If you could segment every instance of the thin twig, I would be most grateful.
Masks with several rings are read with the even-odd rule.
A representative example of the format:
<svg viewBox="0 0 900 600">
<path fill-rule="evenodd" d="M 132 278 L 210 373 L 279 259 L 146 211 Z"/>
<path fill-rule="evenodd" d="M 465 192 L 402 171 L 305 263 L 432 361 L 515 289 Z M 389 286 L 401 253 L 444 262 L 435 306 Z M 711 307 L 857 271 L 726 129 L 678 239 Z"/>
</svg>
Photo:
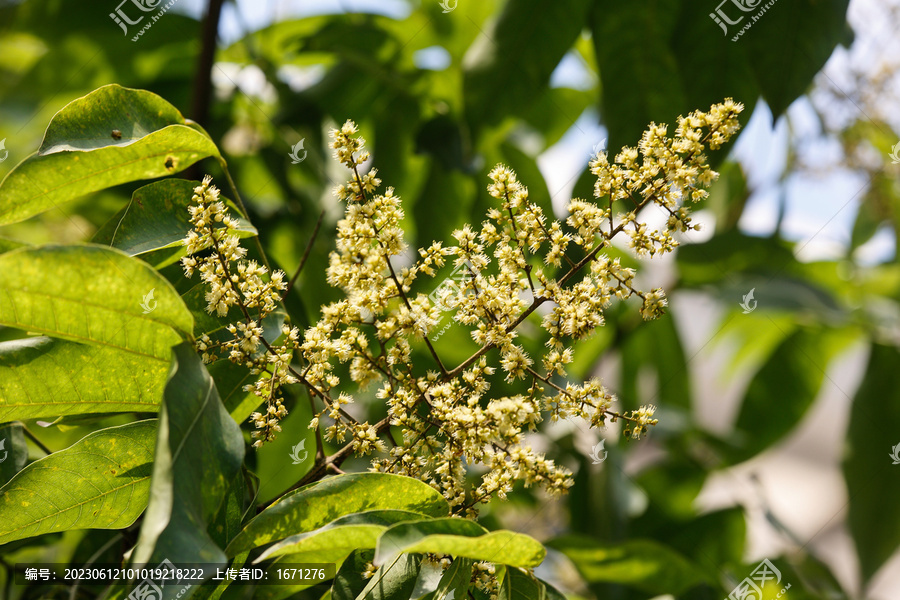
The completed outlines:
<svg viewBox="0 0 900 600">
<path fill-rule="evenodd" d="M 325 210 L 323 210 L 320 215 L 305 249 L 304 253 L 297 269 L 288 284 L 282 297 L 282 301 L 288 295 L 305 265 L 316 238 L 325 215 Z"/>
<path fill-rule="evenodd" d="M 21 421 L 17 421 L 16 424 L 21 426 L 26 437 L 27 437 L 37 446 L 44 452 L 48 455 L 50 455 L 54 452 L 48 448 L 42 441 L 38 439 L 32 431 Z"/>
<path fill-rule="evenodd" d="M 230 188 L 234 196 L 234 199 L 238 206 L 241 212 L 243 217 L 249 221 L 249 213 L 243 201 L 231 176 L 230 172 L 224 159 L 220 159 L 220 164 L 223 170 Z M 262 260 L 268 271 L 272 272 L 268 258 L 264 250 L 258 234 L 254 238 L 255 244 Z"/>
</svg>

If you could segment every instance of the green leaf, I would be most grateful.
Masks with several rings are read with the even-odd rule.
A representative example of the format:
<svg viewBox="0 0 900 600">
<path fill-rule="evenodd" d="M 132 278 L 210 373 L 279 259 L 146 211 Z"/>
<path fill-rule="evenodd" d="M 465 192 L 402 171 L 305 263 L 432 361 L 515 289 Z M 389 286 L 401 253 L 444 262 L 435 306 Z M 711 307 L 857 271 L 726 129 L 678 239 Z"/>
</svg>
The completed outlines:
<svg viewBox="0 0 900 600">
<path fill-rule="evenodd" d="M 168 372 L 168 364 L 162 361 L 152 360 L 116 348 L 83 344 L 40 336 L 0 343 L 0 421 L 118 412 L 157 412 Z"/>
<path fill-rule="evenodd" d="M 511 114 L 523 114 L 535 101 L 535 91 L 548 87 L 551 74 L 582 31 L 591 2 L 587 0 L 564 0 L 548 3 L 537 0 L 509 0 L 495 21 L 472 45 L 467 55 L 463 83 L 466 117 L 476 130 L 482 125 L 493 125 Z M 579 116 L 573 114 L 572 121 Z"/>
<path fill-rule="evenodd" d="M 28 448 L 25 441 L 22 424 L 9 423 L 0 426 L 0 485 L 6 484 L 10 479 L 24 468 L 28 459 Z"/>
<path fill-rule="evenodd" d="M 96 246 L 49 246 L 18 250 L 0 255 L 0 324 L 74 341 L 101 345 L 168 363 L 172 346 L 191 333 L 193 326 L 191 314 L 170 284 L 149 266 L 118 251 Z M 142 305 L 152 309 L 148 313 Z"/>
<path fill-rule="evenodd" d="M 373 555 L 372 550 L 358 550 L 351 554 L 339 569 L 332 586 L 331 591 L 332 600 L 354 600 L 366 586 L 368 581 L 362 575 L 366 569 L 367 564 L 371 562 Z"/>
<path fill-rule="evenodd" d="M 553 586 L 547 582 L 539 578 L 538 580 L 543 586 L 545 590 L 545 596 L 546 600 L 566 600 L 565 594 L 563 594 Z"/>
<path fill-rule="evenodd" d="M 778 346 L 755 375 L 746 391 L 736 425 L 738 436 L 734 443 L 741 449 L 731 460 L 737 462 L 749 458 L 770 446 L 791 431 L 800 421 L 817 396 L 834 350 L 824 332 L 800 329 L 789 336 Z"/>
<path fill-rule="evenodd" d="M 133 564 L 157 563 L 167 558 L 174 563 L 200 562 L 225 563 L 225 556 L 206 530 L 214 521 L 228 490 L 229 484 L 239 473 L 244 457 L 244 440 L 239 428 L 222 405 L 212 379 L 191 346 L 185 343 L 174 348 L 173 369 L 167 382 L 161 409 L 157 450 L 153 468 L 152 495 L 132 558 Z"/>
<path fill-rule="evenodd" d="M 166 176 L 179 172 L 202 158 L 211 157 L 221 158 L 215 145 L 205 133 L 189 125 L 173 106 L 158 96 L 149 92 L 124 88 L 112 83 L 68 104 L 52 118 L 40 149 L 10 171 L 0 184 L 0 225 L 18 222 L 83 195 L 132 181 Z"/>
<path fill-rule="evenodd" d="M 403 554 L 396 557 L 391 563 L 379 567 L 360 593 L 356 596 L 356 600 L 408 600 L 415 586 L 419 569 L 421 558 L 408 554 Z"/>
<path fill-rule="evenodd" d="M 498 600 L 545 600 L 546 596 L 546 591 L 542 583 L 532 575 L 517 568 L 507 568 L 506 575 L 501 584 L 499 592 Z"/>
<path fill-rule="evenodd" d="M 287 494 L 252 520 L 227 548 L 228 556 L 299 533 L 309 532 L 324 526 L 341 516 L 371 510 L 404 510 L 418 513 L 424 516 L 446 516 L 449 512 L 449 506 L 441 494 L 422 481 L 397 475 L 381 473 L 361 473 L 334 476 Z"/>
<path fill-rule="evenodd" d="M 249 416 L 262 402 L 260 398 L 253 391 L 247 392 L 243 390 L 243 386 L 252 383 L 260 376 L 252 374 L 249 368 L 235 364 L 227 360 L 220 360 L 206 366 L 207 370 L 213 378 L 222 401 L 232 418 L 238 423 L 243 423 Z"/>
<path fill-rule="evenodd" d="M 681 555 L 666 546 L 652 540 L 631 540 L 618 544 L 604 544 L 591 539 L 577 536 L 565 536 L 548 542 L 548 546 L 562 552 L 572 560 L 582 577 L 589 583 L 601 582 L 623 584 L 653 595 L 668 594 L 678 595 L 706 580 L 694 565 Z"/>
<path fill-rule="evenodd" d="M 120 529 L 130 526 L 143 511 L 148 501 L 154 438 L 157 430 L 157 421 L 153 419 L 105 429 L 92 433 L 69 447 L 28 465 L 0 489 L 0 544 L 45 533 L 81 529 Z"/>
<path fill-rule="evenodd" d="M 183 254 L 182 241 L 192 228 L 188 208 L 191 204 L 194 189 L 200 182 L 181 179 L 165 179 L 139 188 L 133 193 L 131 202 L 108 221 L 92 238 L 92 242 L 117 248 L 130 255 L 140 255 L 166 248 L 173 249 L 171 253 L 153 255 L 158 259 L 150 262 L 156 267 L 165 266 Z M 241 216 L 240 212 L 232 202 L 220 197 L 231 209 L 231 215 L 239 222 L 235 232 L 240 237 L 256 236 L 257 230 Z"/>
<path fill-rule="evenodd" d="M 475 522 L 459 518 L 444 518 L 396 524 L 385 531 L 378 540 L 375 556 L 375 565 L 389 564 L 402 553 L 436 553 L 528 568 L 535 567 L 543 561 L 546 552 L 541 544 L 529 536 L 504 530 L 489 532 Z"/>
<path fill-rule="evenodd" d="M 843 466 L 849 499 L 848 524 L 858 553 L 863 581 L 867 583 L 895 552 L 900 543 L 900 506 L 888 499 L 900 498 L 900 468 L 891 457 L 900 453 L 892 451 L 900 441 L 900 368 L 900 351 L 893 346 L 873 344 L 866 372 L 852 404 L 848 435 L 848 450 Z"/>
<path fill-rule="evenodd" d="M 851 42 L 852 36 L 845 17 L 850 0 L 795 0 L 787 3 L 777 3 L 765 12 L 737 41 L 747 43 L 750 67 L 754 70 L 763 96 L 773 113 L 773 118 L 779 117 L 797 97 L 805 93 L 810 86 L 813 78 L 825 64 L 838 44 Z M 744 25 L 756 12 L 746 14 L 744 22 L 737 25 L 734 29 Z M 772 47 L 772 40 L 776 41 L 776 48 Z M 736 31 L 728 36 L 730 40 Z"/>
<path fill-rule="evenodd" d="M 270 547 L 258 558 L 256 562 L 272 557 L 299 553 L 330 552 L 340 550 L 345 552 L 345 556 L 356 549 L 374 549 L 379 536 L 390 526 L 403 521 L 420 520 L 422 515 L 414 512 L 395 510 L 373 510 L 344 516 L 316 530 L 291 536 Z M 290 562 L 302 562 L 292 558 Z"/>
<path fill-rule="evenodd" d="M 27 247 L 29 244 L 6 238 L 0 236 L 0 254 L 23 247 Z"/>
<path fill-rule="evenodd" d="M 450 600 L 457 598 L 464 599 L 468 597 L 468 592 L 472 574 L 474 561 L 466 558 L 456 558 L 446 570 L 441 578 L 432 600 Z"/>
<path fill-rule="evenodd" d="M 602 113 L 609 132 L 610 156 L 614 156 L 622 145 L 634 145 L 651 121 L 671 123 L 673 118 L 684 111 L 686 103 L 676 58 L 667 42 L 676 30 L 679 0 L 653 0 L 642 4 L 624 0 L 595 2 L 591 17 L 592 35 L 601 82 L 602 98 Z"/>
</svg>

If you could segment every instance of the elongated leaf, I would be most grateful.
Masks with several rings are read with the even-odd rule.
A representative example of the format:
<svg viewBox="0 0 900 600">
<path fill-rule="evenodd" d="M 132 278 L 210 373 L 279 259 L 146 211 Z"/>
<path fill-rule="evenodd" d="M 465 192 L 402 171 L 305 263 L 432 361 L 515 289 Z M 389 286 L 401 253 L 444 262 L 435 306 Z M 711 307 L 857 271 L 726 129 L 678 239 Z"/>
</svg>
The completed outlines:
<svg viewBox="0 0 900 600">
<path fill-rule="evenodd" d="M 356 596 L 356 600 L 408 600 L 415 586 L 421 558 L 408 554 L 404 554 L 399 556 L 390 563 L 380 566 L 360 593 Z"/>
<path fill-rule="evenodd" d="M 546 590 L 541 582 L 532 575 L 516 568 L 508 568 L 500 588 L 498 600 L 546 600 Z"/>
<path fill-rule="evenodd" d="M 55 532 L 76 529 L 118 529 L 130 526 L 145 508 L 149 494 L 151 467 L 154 455 L 153 446 L 158 422 L 154 419 L 101 430 L 87 436 L 70 447 L 28 465 L 0 489 L 0 543 Z"/>
<path fill-rule="evenodd" d="M 763 96 L 776 118 L 782 114 L 795 99 L 807 91 L 813 78 L 825 64 L 839 43 L 849 43 L 853 36 L 845 20 L 849 0 L 796 0 L 785 4 L 778 3 L 758 17 L 758 21 L 738 39 L 738 43 L 745 43 L 752 58 L 749 62 L 755 73 Z M 736 25 L 730 33 L 736 36 L 738 27 L 746 26 L 754 12 L 732 17 L 744 16 L 743 22 Z M 773 52 L 772 40 L 778 41 L 778 52 Z"/>
<path fill-rule="evenodd" d="M 741 435 L 737 442 L 743 447 L 732 460 L 736 462 L 750 457 L 772 444 L 785 435 L 797 425 L 818 394 L 833 350 L 826 342 L 827 338 L 818 332 L 801 329 L 792 334 L 779 345 L 751 381 L 742 404 L 736 427 Z"/>
<path fill-rule="evenodd" d="M 143 138 L 128 146 L 104 148 L 87 152 L 69 151 L 43 155 L 33 155 L 15 167 L 0 184 L 3 200 L 0 206 L 0 225 L 18 222 L 84 195 L 128 182 L 167 176 L 178 172 L 203 158 L 218 155 L 218 150 L 211 140 L 194 129 L 183 125 L 170 125 Z"/>
<path fill-rule="evenodd" d="M 367 563 L 371 562 L 373 555 L 372 550 L 358 550 L 351 554 L 339 569 L 332 586 L 331 593 L 333 600 L 354 600 L 367 584 L 367 580 L 362 575 L 366 568 Z"/>
<path fill-rule="evenodd" d="M 261 561 L 271 557 L 300 553 L 313 553 L 317 551 L 327 551 L 344 550 L 347 554 L 357 549 L 374 549 L 379 536 L 390 526 L 403 521 L 420 520 L 422 515 L 414 512 L 394 510 L 377 510 L 356 513 L 342 517 L 317 530 L 291 536 L 267 549 L 255 562 Z M 290 562 L 302 562 L 292 558 Z"/>
<path fill-rule="evenodd" d="M 286 495 L 252 520 L 227 548 L 229 556 L 299 533 L 309 532 L 324 526 L 341 516 L 371 510 L 401 510 L 414 512 L 427 516 L 446 516 L 449 512 L 449 506 L 441 494 L 422 481 L 402 476 L 382 473 L 360 473 L 331 477 Z"/>
<path fill-rule="evenodd" d="M 519 114 L 531 106 L 535 99 L 535 91 L 546 87 L 553 71 L 582 31 L 591 2 L 584 0 L 563 0 L 547 3 L 536 0 L 509 0 L 490 28 L 473 43 L 466 58 L 464 88 L 467 119 L 474 125 L 493 124 L 510 114 Z M 578 114 L 569 115 L 570 122 L 574 122 Z M 542 43 L 534 43 L 538 38 Z"/>
<path fill-rule="evenodd" d="M 452 600 L 455 598 L 467 598 L 473 567 L 474 561 L 466 558 L 456 558 L 444 573 L 433 596 L 433 600 Z"/>
<path fill-rule="evenodd" d="M 173 369 L 165 389 L 160 415 L 159 433 L 153 471 L 152 496 L 132 558 L 134 564 L 157 563 L 167 558 L 174 563 L 195 561 L 224 564 L 225 555 L 206 531 L 214 521 L 230 484 L 239 473 L 244 457 L 244 440 L 239 428 L 222 405 L 212 380 L 196 353 L 188 344 L 184 343 L 174 349 Z"/>
<path fill-rule="evenodd" d="M 625 0 L 613 0 L 608 2 L 595 3 L 591 18 L 594 47 L 602 84 L 602 109 L 609 132 L 610 155 L 614 156 L 622 145 L 634 144 L 647 124 L 653 121 L 670 123 L 673 118 L 684 112 L 685 100 L 675 57 L 667 42 L 676 26 L 680 0 L 655 0 L 645 3 L 636 3 Z"/>
<path fill-rule="evenodd" d="M 443 518 L 430 520 L 401 523 L 393 526 L 382 534 L 376 547 L 375 565 L 391 564 L 401 553 L 424 553 L 428 552 L 529 568 L 539 565 L 543 560 L 546 552 L 541 544 L 529 536 L 504 530 L 489 532 L 474 522 L 457 518 Z"/>
<path fill-rule="evenodd" d="M 41 336 L 0 343 L 0 421 L 119 412 L 157 412 L 168 371 L 168 364 L 162 361 L 148 359 L 116 348 L 83 344 Z"/>
<path fill-rule="evenodd" d="M 159 96 L 148 91 L 125 88 L 116 84 L 111 84 L 99 88 L 88 94 L 69 103 L 55 115 L 48 126 L 38 154 L 45 155 L 67 150 L 92 150 L 108 147 L 125 147 L 153 132 L 173 124 L 185 124 L 185 119 L 175 107 Z"/>
<path fill-rule="evenodd" d="M 74 341 L 103 345 L 167 363 L 170 359 L 170 348 L 192 332 L 193 319 L 181 299 L 168 282 L 148 266 L 116 250 L 95 246 L 51 246 L 18 250 L 0 255 L 0 324 L 16 327 Z"/>
<path fill-rule="evenodd" d="M 548 546 L 562 552 L 572 560 L 582 577 L 589 583 L 605 582 L 627 585 L 651 594 L 671 594 L 678 595 L 704 581 L 704 577 L 692 563 L 675 551 L 652 540 L 632 540 L 619 544 L 602 544 L 589 538 L 574 536 L 566 536 L 547 542 Z"/>
<path fill-rule="evenodd" d="M 563 594 L 553 586 L 547 582 L 543 580 L 538 578 L 538 582 L 543 585 L 545 592 L 545 596 L 546 600 L 566 600 L 565 594 Z"/>
<path fill-rule="evenodd" d="M 170 175 L 180 171 L 204 157 L 221 157 L 215 145 L 203 131 L 189 125 L 172 105 L 150 92 L 129 89 L 113 84 L 101 88 L 68 104 L 51 121 L 40 149 L 10 171 L 0 184 L 0 225 L 21 221 L 63 203 L 83 195 L 127 182 Z"/>
<path fill-rule="evenodd" d="M 893 346 L 873 344 L 866 373 L 854 399 L 848 433 L 848 451 L 843 467 L 849 498 L 848 524 L 858 553 L 863 581 L 869 581 L 872 577 L 896 551 L 900 541 L 900 509 L 896 502 L 887 500 L 900 497 L 900 466 L 894 457 L 900 457 L 900 372 L 900 352 Z"/>
<path fill-rule="evenodd" d="M 139 188 L 133 194 L 131 202 L 108 221 L 95 235 L 92 242 L 112 246 L 134 256 L 165 248 L 174 249 L 167 261 L 172 261 L 182 254 L 182 241 L 191 229 L 189 208 L 193 194 L 193 190 L 200 182 L 181 179 L 165 179 Z M 249 222 L 242 218 L 236 207 L 229 200 L 222 198 L 231 209 L 231 214 L 238 222 L 235 233 L 241 237 L 255 236 L 257 232 Z M 157 267 L 162 264 L 152 263 Z"/>
</svg>

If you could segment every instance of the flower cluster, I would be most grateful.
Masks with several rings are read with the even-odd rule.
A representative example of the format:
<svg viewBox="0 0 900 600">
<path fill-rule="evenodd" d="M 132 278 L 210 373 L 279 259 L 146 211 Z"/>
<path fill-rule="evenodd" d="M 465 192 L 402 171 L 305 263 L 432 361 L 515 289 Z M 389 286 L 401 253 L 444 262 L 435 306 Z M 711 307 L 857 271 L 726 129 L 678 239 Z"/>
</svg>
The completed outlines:
<svg viewBox="0 0 900 600">
<path fill-rule="evenodd" d="M 299 329 L 282 326 L 282 344 L 274 346 L 265 341 L 262 320 L 274 311 L 287 285 L 282 271 L 275 271 L 267 278 L 268 269 L 252 260 L 244 260 L 247 252 L 240 244 L 240 239 L 236 232 L 238 221 L 231 216 L 216 187 L 211 185 L 211 178 L 207 175 L 195 189 L 189 209 L 192 228 L 183 241 L 187 254 L 181 261 L 185 274 L 189 279 L 197 270 L 208 289 L 206 293 L 207 311 L 224 318 L 233 307 L 240 310 L 242 320 L 226 326 L 227 338 L 214 340 L 204 334 L 196 343 L 204 361 L 208 363 L 217 360 L 220 352 L 226 352 L 229 360 L 249 368 L 254 375 L 265 375 L 244 389 L 252 391 L 267 403 L 265 413 L 254 412 L 251 418 L 257 429 L 253 434 L 256 446 L 273 439 L 280 428 L 279 421 L 287 415 L 278 392 L 280 386 L 298 381 L 290 371 L 292 353 L 299 345 Z"/>
<path fill-rule="evenodd" d="M 642 290 L 636 286 L 636 273 L 606 251 L 620 234 L 636 255 L 652 257 L 674 250 L 678 234 L 692 229 L 689 205 L 705 197 L 717 174 L 707 165 L 704 150 L 721 146 L 737 131 L 741 105 L 730 100 L 681 118 L 671 138 L 665 125 L 651 124 L 636 148 L 624 148 L 612 159 L 601 153 L 589 163 L 596 180 L 593 200 L 572 199 L 564 221 L 545 214 L 512 170 L 500 164 L 489 173 L 488 192 L 497 202 L 479 226 L 467 225 L 454 232 L 455 246 L 434 242 L 411 256 L 401 227 L 405 216 L 399 196 L 389 187 L 382 193 L 375 169 L 361 173 L 369 155 L 353 121 L 331 132 L 333 154 L 352 174 L 334 193 L 347 207 L 337 226 L 336 250 L 330 254 L 326 281 L 344 291 L 346 298 L 322 307 L 321 318 L 301 334 L 287 324 L 276 342 L 267 342 L 260 322 L 272 311 L 285 287 L 280 271 L 265 280 L 266 269 L 245 258 L 217 192 L 206 179 L 196 192 L 190 218 L 195 228 L 185 241 L 190 254 L 183 262 L 188 277 L 196 268 L 209 286 L 208 309 L 224 315 L 235 305 L 244 317 L 228 327 L 229 339 L 216 341 L 203 337 L 198 345 L 206 361 L 226 350 L 229 358 L 263 376 L 249 387 L 267 404 L 265 412 L 252 415 L 259 443 L 272 437 L 285 413 L 277 392 L 281 385 L 298 382 L 309 389 L 319 453 L 308 477 L 317 478 L 330 466 L 334 471 L 349 454 L 372 455 L 372 469 L 419 478 L 440 490 L 458 515 L 473 516 L 477 505 L 494 497 L 506 497 L 517 481 L 558 494 L 571 485 L 571 473 L 528 445 L 525 437 L 545 419 L 581 418 L 596 428 L 623 419 L 625 437 L 639 439 L 655 422 L 653 405 L 620 414 L 613 409 L 618 400 L 597 380 L 569 381 L 565 370 L 574 360 L 573 345 L 605 324 L 604 312 L 614 300 L 637 300 L 644 320 L 662 316 L 668 302 L 662 289 Z M 456 308 L 455 321 L 467 330 L 477 349 L 461 364 L 446 365 L 429 338 L 448 306 Z M 357 387 L 375 386 L 375 396 L 387 406 L 387 416 L 375 423 L 357 421 L 345 408 L 353 402 L 339 373 L 345 373 Z M 452 265 L 461 276 L 455 286 L 441 286 L 438 307 L 431 302 L 421 281 Z M 519 326 L 526 322 L 544 331 L 546 350 L 534 354 L 519 338 Z M 641 220 L 641 212 L 652 205 L 669 217 L 657 230 Z M 322 438 L 344 445 L 327 459 L 322 452 Z M 503 381 L 521 388 L 512 395 L 492 392 Z M 489 588 L 494 580 L 486 566 L 475 577 Z M 480 478 L 473 487 L 466 481 L 475 472 Z M 418 358 L 424 353 L 431 357 L 427 366 Z M 205 259 L 194 255 L 211 248 Z"/>
<path fill-rule="evenodd" d="M 601 153 L 589 165 L 596 178 L 593 201 L 572 199 L 564 222 L 545 215 L 512 170 L 502 164 L 491 170 L 488 192 L 497 202 L 479 228 L 469 224 L 452 233 L 457 245 L 432 244 L 420 250 L 411 265 L 399 259 L 408 254 L 402 224 L 404 213 L 400 199 L 390 187 L 380 194 L 376 171 L 359 173 L 368 156 L 355 124 L 349 121 L 331 134 L 335 158 L 351 171 L 350 181 L 335 188 L 335 195 L 347 205 L 337 229 L 337 250 L 330 255 L 327 282 L 344 290 L 347 298 L 324 307 L 321 320 L 305 332 L 298 356 L 309 384 L 327 392 L 340 383 L 334 362 L 349 363 L 349 377 L 361 387 L 377 383 L 376 397 L 386 403 L 389 415 L 377 424 L 357 423 L 339 407 L 350 400 L 326 401 L 310 425 L 318 429 L 327 417 L 326 437 L 347 440 L 358 455 L 384 451 L 383 436 L 393 444 L 387 457 L 373 457 L 372 469 L 420 478 L 442 492 L 457 513 L 472 516 L 475 505 L 496 496 L 505 498 L 517 480 L 558 494 L 572 484 L 569 472 L 529 446 L 524 438 L 548 415 L 553 420 L 578 416 L 598 428 L 622 418 L 626 437 L 639 439 L 655 421 L 653 405 L 622 414 L 613 411 L 616 398 L 597 381 L 566 382 L 566 366 L 574 361 L 573 344 L 604 324 L 604 312 L 614 300 L 638 299 L 644 320 L 662 315 L 668 301 L 660 288 L 644 292 L 635 286 L 635 272 L 604 252 L 619 233 L 638 256 L 654 256 L 672 251 L 678 244 L 675 236 L 692 228 L 688 203 L 702 199 L 717 175 L 706 162 L 704 148 L 717 148 L 736 132 L 741 105 L 728 100 L 706 112 L 698 111 L 679 119 L 674 137 L 668 137 L 666 125 L 651 125 L 636 148 L 624 148 L 611 160 Z M 427 336 L 440 322 L 441 312 L 422 291 L 412 292 L 421 276 L 433 277 L 448 263 L 469 273 L 439 301 L 457 309 L 455 320 L 467 329 L 479 349 L 457 366 L 445 365 Z M 535 322 L 547 333 L 547 350 L 535 357 L 519 341 L 518 327 L 544 305 L 543 317 Z M 655 230 L 640 220 L 640 212 L 652 204 L 669 215 L 665 225 Z M 503 396 L 490 393 L 497 377 L 524 385 L 521 393 Z M 415 347 L 431 355 L 430 369 L 412 365 Z M 470 465 L 481 465 L 480 482 L 471 490 L 466 483 Z M 395 440 L 388 429 L 399 428 L 403 439 Z"/>
</svg>

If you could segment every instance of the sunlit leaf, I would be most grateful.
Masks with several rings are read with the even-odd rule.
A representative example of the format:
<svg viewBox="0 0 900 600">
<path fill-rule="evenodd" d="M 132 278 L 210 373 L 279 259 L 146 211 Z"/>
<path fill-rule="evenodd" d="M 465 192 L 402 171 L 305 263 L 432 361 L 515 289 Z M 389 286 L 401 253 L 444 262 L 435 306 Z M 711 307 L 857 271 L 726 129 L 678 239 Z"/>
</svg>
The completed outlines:
<svg viewBox="0 0 900 600">
<path fill-rule="evenodd" d="M 84 344 L 41 336 L 0 343 L 0 421 L 121 412 L 157 412 L 169 367 L 168 362 L 148 359 L 113 347 Z"/>
<path fill-rule="evenodd" d="M 89 193 L 132 181 L 166 176 L 179 172 L 202 158 L 220 156 L 217 148 L 207 135 L 190 126 L 172 105 L 150 92 L 125 88 L 112 83 L 68 104 L 51 121 L 40 149 L 10 171 L 0 184 L 0 225 L 17 222 Z"/>
<path fill-rule="evenodd" d="M 287 494 L 252 520 L 232 542 L 227 550 L 230 555 L 300 533 L 309 532 L 324 526 L 341 516 L 371 510 L 402 510 L 414 512 L 427 516 L 446 516 L 449 512 L 449 506 L 441 494 L 422 481 L 402 476 L 382 473 L 360 473 L 334 476 Z"/>
<path fill-rule="evenodd" d="M 122 529 L 133 523 L 147 505 L 157 423 L 154 419 L 101 430 L 91 434 L 69 447 L 28 465 L 0 489 L 0 543 L 52 532 L 91 528 L 104 529 Z"/>
<path fill-rule="evenodd" d="M 0 324 L 83 343 L 97 344 L 166 363 L 170 360 L 170 348 L 192 332 L 193 319 L 179 296 L 167 281 L 145 264 L 118 251 L 96 246 L 44 246 L 18 250 L 0 255 Z"/>
<path fill-rule="evenodd" d="M 393 526 L 383 533 L 378 541 L 375 556 L 375 565 L 389 564 L 402 553 L 434 553 L 529 568 L 539 565 L 543 560 L 546 553 L 542 545 L 529 536 L 504 530 L 489 532 L 472 521 L 455 518 L 445 518 L 401 523 Z"/>
</svg>

